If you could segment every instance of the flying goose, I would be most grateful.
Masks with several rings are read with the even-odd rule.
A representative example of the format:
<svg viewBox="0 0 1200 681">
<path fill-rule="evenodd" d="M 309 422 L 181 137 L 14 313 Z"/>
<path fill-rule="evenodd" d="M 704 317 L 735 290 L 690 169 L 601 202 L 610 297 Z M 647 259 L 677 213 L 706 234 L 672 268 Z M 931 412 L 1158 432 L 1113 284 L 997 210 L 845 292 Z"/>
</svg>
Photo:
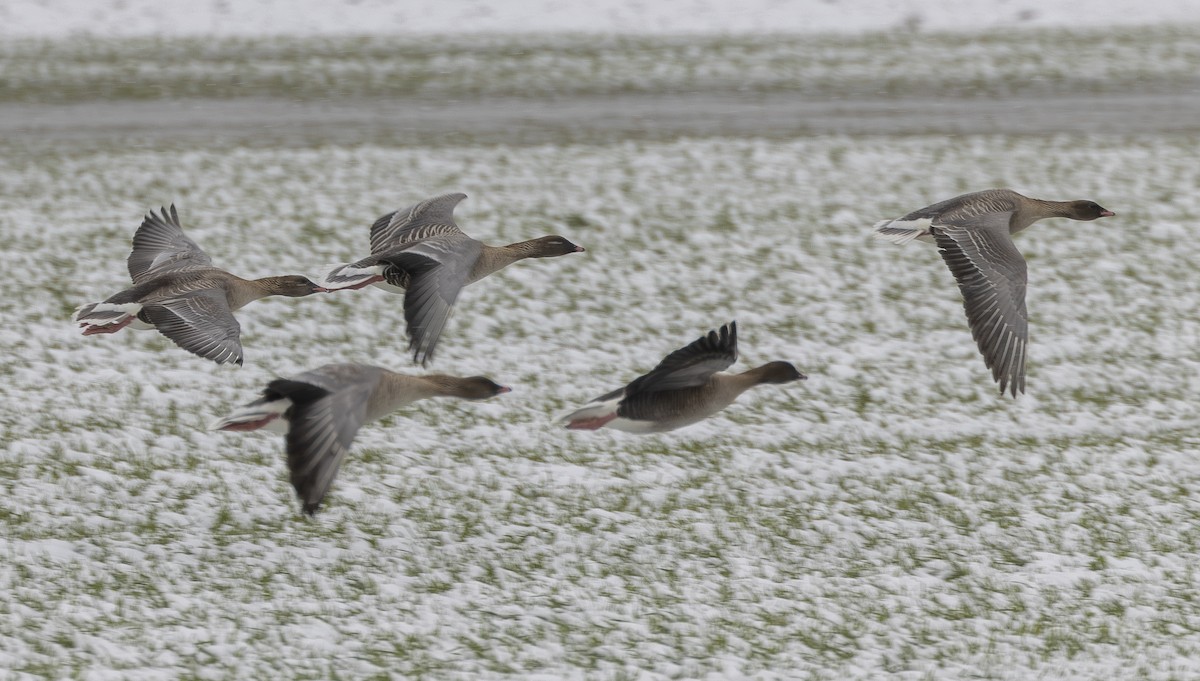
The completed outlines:
<svg viewBox="0 0 1200 681">
<path fill-rule="evenodd" d="M 233 315 L 234 311 L 255 300 L 274 295 L 301 297 L 327 290 L 300 275 L 275 276 L 252 280 L 243 279 L 213 266 L 210 257 L 183 232 L 174 204 L 168 209 L 161 209 L 161 215 L 149 212 L 134 235 L 132 251 L 127 260 L 127 267 L 134 285 L 101 302 L 82 305 L 72 317 L 83 328 L 83 335 L 116 333 L 127 326 L 136 329 L 156 329 L 186 351 L 219 363 L 243 363 L 239 324 Z"/>
<path fill-rule="evenodd" d="M 881 221 L 875 225 L 873 235 L 877 238 L 901 244 L 917 239 L 934 242 L 958 283 L 972 334 L 1002 394 L 1009 388 L 1013 397 L 1025 390 L 1025 367 L 1028 332 L 1025 297 L 1027 278 L 1026 262 L 1012 241 L 1012 235 L 1043 219 L 1057 217 L 1088 221 L 1116 215 L 1089 200 L 1051 201 L 1029 198 L 1009 189 L 991 189 L 958 196 L 917 210 L 897 219 Z"/>
<path fill-rule="evenodd" d="M 212 430 L 249 431 L 263 429 L 284 433 L 291 482 L 301 501 L 304 514 L 314 515 L 331 485 L 360 427 L 418 400 L 436 397 L 454 397 L 472 400 L 486 399 L 511 390 L 479 375 L 467 378 L 444 375 L 413 376 L 396 373 L 380 367 L 349 363 L 325 365 L 289 378 L 272 380 L 257 399 L 212 424 Z"/>
<path fill-rule="evenodd" d="M 382 215 L 370 229 L 370 255 L 353 263 L 337 266 L 322 278 L 321 285 L 329 290 L 359 289 L 372 284 L 391 292 L 404 294 L 405 317 L 414 361 L 424 365 L 431 360 L 437 343 L 461 289 L 519 260 L 560 256 L 586 250 L 561 236 L 552 235 L 503 246 L 490 246 L 467 236 L 454 222 L 453 209 L 467 196 L 461 192 L 434 197 L 405 209 Z"/>
<path fill-rule="evenodd" d="M 595 399 L 587 405 L 561 418 L 567 429 L 596 430 L 606 426 L 627 432 L 640 434 L 665 432 L 696 423 L 720 411 L 731 404 L 746 390 L 760 384 L 782 384 L 807 378 L 788 362 L 774 361 L 738 374 L 722 373 L 737 360 L 737 322 L 732 322 L 669 354 L 649 373 L 637 378 L 627 385 Z"/>
</svg>

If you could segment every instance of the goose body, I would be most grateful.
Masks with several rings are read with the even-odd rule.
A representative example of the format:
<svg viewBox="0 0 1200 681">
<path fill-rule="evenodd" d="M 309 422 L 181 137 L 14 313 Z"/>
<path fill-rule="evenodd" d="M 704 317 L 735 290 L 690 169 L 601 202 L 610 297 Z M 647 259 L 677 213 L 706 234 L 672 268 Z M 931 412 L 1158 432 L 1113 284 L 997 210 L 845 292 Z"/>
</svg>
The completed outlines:
<svg viewBox="0 0 1200 681">
<path fill-rule="evenodd" d="M 1050 201 L 1030 198 L 1008 189 L 992 189 L 962 195 L 914 211 L 900 218 L 878 222 L 872 233 L 877 238 L 901 244 L 917 239 L 936 243 L 940 254 L 958 283 L 972 335 L 1002 394 L 1008 389 L 1014 397 L 1025 390 L 1025 371 L 1028 328 L 1025 298 L 1027 271 L 1025 260 L 1012 241 L 1012 236 L 1042 219 L 1057 217 L 1086 221 L 1115 215 L 1090 200 Z"/>
<path fill-rule="evenodd" d="M 213 430 L 246 431 L 264 429 L 284 434 L 291 482 L 301 500 L 303 513 L 314 515 L 332 483 L 360 427 L 419 400 L 437 397 L 452 397 L 475 400 L 488 398 L 511 390 L 483 377 L 459 377 L 443 375 L 412 376 L 396 373 L 380 367 L 358 364 L 331 364 L 288 378 L 276 379 L 268 384 L 259 398 L 213 423 Z"/>
<path fill-rule="evenodd" d="M 134 235 L 132 251 L 126 263 L 134 285 L 100 302 L 80 306 L 72 317 L 87 335 L 115 333 L 126 327 L 137 329 L 156 329 L 185 350 L 218 363 L 243 363 L 240 327 L 232 312 L 255 300 L 274 295 L 301 297 L 326 290 L 301 276 L 293 275 L 247 280 L 215 267 L 206 253 L 183 233 L 173 204 L 158 215 L 151 211 Z"/>
<path fill-rule="evenodd" d="M 553 235 L 502 246 L 484 244 L 464 234 L 454 221 L 453 210 L 467 195 L 455 193 L 435 197 L 405 209 L 383 215 L 373 225 L 370 232 L 371 255 L 352 263 L 338 266 L 325 275 L 319 283 L 328 290 L 357 289 L 372 285 L 403 295 L 410 350 L 415 361 L 423 365 L 430 361 L 453 306 L 462 288 L 523 259 L 560 256 L 585 250 L 560 236 Z"/>
<path fill-rule="evenodd" d="M 604 427 L 640 434 L 666 432 L 696 423 L 715 414 L 732 404 L 743 392 L 757 385 L 786 383 L 807 378 L 790 363 L 777 360 L 738 374 L 724 373 L 737 359 L 736 322 L 731 322 L 667 356 L 650 372 L 562 417 L 560 422 L 571 430 L 594 430 Z"/>
</svg>

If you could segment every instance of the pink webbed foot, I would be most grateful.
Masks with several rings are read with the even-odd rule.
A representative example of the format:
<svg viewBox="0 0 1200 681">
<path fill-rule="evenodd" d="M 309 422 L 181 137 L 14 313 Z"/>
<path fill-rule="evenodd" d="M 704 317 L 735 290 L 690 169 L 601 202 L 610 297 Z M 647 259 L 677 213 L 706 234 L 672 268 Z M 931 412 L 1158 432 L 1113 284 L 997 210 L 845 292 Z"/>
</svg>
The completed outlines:
<svg viewBox="0 0 1200 681">
<path fill-rule="evenodd" d="M 613 413 L 604 416 L 578 419 L 572 421 L 567 425 L 567 429 L 580 430 L 597 430 L 617 418 L 617 414 Z"/>
<path fill-rule="evenodd" d="M 373 284 L 384 280 L 384 276 L 375 276 L 357 284 L 337 289 L 328 289 L 329 291 L 344 290 L 359 290 Z"/>
<path fill-rule="evenodd" d="M 261 429 L 279 417 L 279 414 L 271 414 L 261 419 L 250 421 L 232 423 L 222 427 L 219 430 L 235 432 L 246 432 Z"/>
<path fill-rule="evenodd" d="M 83 335 L 109 334 L 117 332 L 129 325 L 133 321 L 134 317 L 130 315 L 117 322 L 111 324 L 99 325 L 81 324 L 84 326 Z"/>
</svg>

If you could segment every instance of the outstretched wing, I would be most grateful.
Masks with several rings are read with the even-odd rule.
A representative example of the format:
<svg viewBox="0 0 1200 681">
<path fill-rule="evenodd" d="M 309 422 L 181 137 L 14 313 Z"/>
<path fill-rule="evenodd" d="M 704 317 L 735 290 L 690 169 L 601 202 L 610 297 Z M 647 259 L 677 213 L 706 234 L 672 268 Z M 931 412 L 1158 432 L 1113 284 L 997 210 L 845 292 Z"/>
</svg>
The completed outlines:
<svg viewBox="0 0 1200 681">
<path fill-rule="evenodd" d="M 334 391 L 326 387 L 338 383 L 320 380 L 324 385 L 314 385 L 305 380 L 312 372 L 290 379 L 281 379 L 268 384 L 267 388 L 293 400 L 293 406 L 288 414 L 289 428 L 286 438 L 287 460 L 291 482 L 301 500 L 304 514 L 313 515 L 327 493 L 358 431 L 366 419 L 368 401 L 379 380 L 378 369 L 361 380 L 342 382 Z M 360 367 L 365 371 L 374 368 Z"/>
<path fill-rule="evenodd" d="M 472 267 L 481 254 L 483 244 L 460 233 L 456 236 L 428 239 L 401 250 L 378 256 L 380 261 L 387 263 L 407 276 L 404 304 L 410 350 L 413 354 L 414 361 L 424 365 L 431 360 L 438 340 L 448 320 L 452 308 L 462 288 L 466 283 Z"/>
<path fill-rule="evenodd" d="M 145 305 L 141 311 L 158 331 L 187 351 L 221 364 L 231 362 L 241 365 L 243 361 L 242 348 L 240 344 L 240 326 L 230 310 L 224 292 L 216 289 L 203 289 L 156 301 Z"/>
<path fill-rule="evenodd" d="M 951 224 L 935 227 L 934 234 L 939 252 L 953 274 L 959 286 L 972 335 L 1002 393 L 1008 388 L 1014 397 L 1025 390 L 1025 366 L 1028 331 L 1027 311 L 1025 302 L 1027 271 L 1025 260 L 1012 242 L 1009 232 L 1011 211 L 958 219 Z"/>
<path fill-rule="evenodd" d="M 182 231 L 175 207 L 172 203 L 169 209 L 163 208 L 160 215 L 149 211 L 133 237 L 133 248 L 127 260 L 127 266 L 133 282 L 137 284 L 171 270 L 201 266 L 211 266 L 212 262 L 208 255 Z"/>
<path fill-rule="evenodd" d="M 679 389 L 703 385 L 716 372 L 725 370 L 735 362 L 737 357 L 736 322 L 731 322 L 717 330 L 712 331 L 686 346 L 671 353 L 648 373 L 632 381 L 625 389 L 625 400 L 639 393 Z"/>
<path fill-rule="evenodd" d="M 377 254 L 429 238 L 463 234 L 453 219 L 454 208 L 467 196 L 462 193 L 454 193 L 434 197 L 405 209 L 383 215 L 373 225 L 370 232 L 370 245 L 372 254 Z"/>
</svg>

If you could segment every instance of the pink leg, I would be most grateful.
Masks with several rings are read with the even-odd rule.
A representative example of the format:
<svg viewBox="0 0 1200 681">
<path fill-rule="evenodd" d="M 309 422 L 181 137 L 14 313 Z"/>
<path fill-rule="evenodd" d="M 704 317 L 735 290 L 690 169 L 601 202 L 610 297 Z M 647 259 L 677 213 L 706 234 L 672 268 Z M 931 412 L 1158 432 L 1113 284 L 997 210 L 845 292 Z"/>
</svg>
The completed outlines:
<svg viewBox="0 0 1200 681">
<path fill-rule="evenodd" d="M 353 286 L 349 286 L 339 289 L 331 289 L 334 290 L 358 290 L 375 283 L 384 280 L 384 276 L 375 276 L 373 277 Z"/>
<path fill-rule="evenodd" d="M 613 413 L 605 416 L 574 420 L 567 425 L 567 429 L 582 430 L 597 430 L 617 418 L 617 414 Z"/>
<path fill-rule="evenodd" d="M 107 334 L 116 333 L 128 325 L 133 321 L 134 316 L 128 315 L 119 322 L 105 325 L 89 325 L 85 324 L 86 327 L 83 332 L 83 335 Z"/>
</svg>

